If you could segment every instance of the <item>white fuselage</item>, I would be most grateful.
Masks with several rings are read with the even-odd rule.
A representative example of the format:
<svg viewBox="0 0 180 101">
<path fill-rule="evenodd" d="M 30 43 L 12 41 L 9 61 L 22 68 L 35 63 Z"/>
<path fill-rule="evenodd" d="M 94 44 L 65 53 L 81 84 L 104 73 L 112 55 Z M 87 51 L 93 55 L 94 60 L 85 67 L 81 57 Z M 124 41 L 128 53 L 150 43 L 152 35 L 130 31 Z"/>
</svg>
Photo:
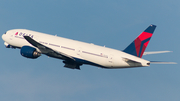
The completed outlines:
<svg viewBox="0 0 180 101">
<path fill-rule="evenodd" d="M 108 68 L 119 68 L 134 67 L 138 67 L 149 66 L 149 64 L 150 62 L 141 58 L 131 55 L 121 51 L 109 48 L 96 45 L 82 42 L 65 38 L 60 37 L 42 33 L 24 29 L 13 29 L 15 30 L 10 30 L 5 33 L 7 34 L 3 34 L 2 37 L 5 42 L 5 45 L 9 45 L 21 48 L 21 47 L 26 45 L 34 47 L 26 40 L 25 40 L 23 36 L 29 36 L 38 42 L 58 52 L 61 52 L 66 54 L 72 57 L 80 60 L 87 61 L 101 67 Z M 133 61 L 139 62 L 140 64 L 133 63 L 129 63 L 128 64 L 127 59 L 129 60 L 129 59 Z M 89 63 L 84 63 L 87 64 Z"/>
</svg>

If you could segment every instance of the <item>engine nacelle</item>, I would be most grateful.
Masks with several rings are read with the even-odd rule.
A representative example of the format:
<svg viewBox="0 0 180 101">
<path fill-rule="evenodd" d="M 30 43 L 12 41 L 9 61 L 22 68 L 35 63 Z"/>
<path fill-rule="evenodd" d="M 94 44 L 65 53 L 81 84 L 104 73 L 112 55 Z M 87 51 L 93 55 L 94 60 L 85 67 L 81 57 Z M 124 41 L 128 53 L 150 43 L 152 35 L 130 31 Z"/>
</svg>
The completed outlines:
<svg viewBox="0 0 180 101">
<path fill-rule="evenodd" d="M 20 54 L 25 57 L 28 58 L 35 59 L 39 57 L 40 56 L 42 55 L 34 48 L 29 46 L 23 46 L 20 51 Z"/>
</svg>

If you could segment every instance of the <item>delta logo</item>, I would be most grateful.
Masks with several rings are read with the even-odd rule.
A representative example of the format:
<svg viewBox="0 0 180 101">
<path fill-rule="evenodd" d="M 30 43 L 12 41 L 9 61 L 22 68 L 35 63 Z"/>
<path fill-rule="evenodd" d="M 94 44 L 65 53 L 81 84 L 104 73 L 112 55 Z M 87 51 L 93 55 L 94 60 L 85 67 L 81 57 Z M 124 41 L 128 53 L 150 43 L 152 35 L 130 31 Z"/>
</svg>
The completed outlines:
<svg viewBox="0 0 180 101">
<path fill-rule="evenodd" d="M 31 34 L 24 33 L 20 32 L 16 32 L 15 35 L 18 36 L 28 36 L 32 38 L 33 38 L 33 35 Z"/>
</svg>

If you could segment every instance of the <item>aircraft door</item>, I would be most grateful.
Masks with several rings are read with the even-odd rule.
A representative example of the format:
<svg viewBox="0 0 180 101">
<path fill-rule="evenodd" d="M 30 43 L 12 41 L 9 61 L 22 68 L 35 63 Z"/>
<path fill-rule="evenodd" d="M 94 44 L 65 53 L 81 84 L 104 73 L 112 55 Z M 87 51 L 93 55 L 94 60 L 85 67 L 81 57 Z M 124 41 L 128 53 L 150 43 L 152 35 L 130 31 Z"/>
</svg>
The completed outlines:
<svg viewBox="0 0 180 101">
<path fill-rule="evenodd" d="M 80 46 L 77 50 L 76 48 L 76 52 L 79 57 L 81 54 L 81 48 Z"/>
<path fill-rule="evenodd" d="M 108 58 L 108 62 L 109 62 L 111 67 L 113 67 L 113 63 L 114 65 L 113 60 L 113 55 L 111 53 Z"/>
<path fill-rule="evenodd" d="M 9 40 L 13 40 L 13 36 L 14 37 L 12 33 L 9 38 L 11 39 Z"/>
</svg>

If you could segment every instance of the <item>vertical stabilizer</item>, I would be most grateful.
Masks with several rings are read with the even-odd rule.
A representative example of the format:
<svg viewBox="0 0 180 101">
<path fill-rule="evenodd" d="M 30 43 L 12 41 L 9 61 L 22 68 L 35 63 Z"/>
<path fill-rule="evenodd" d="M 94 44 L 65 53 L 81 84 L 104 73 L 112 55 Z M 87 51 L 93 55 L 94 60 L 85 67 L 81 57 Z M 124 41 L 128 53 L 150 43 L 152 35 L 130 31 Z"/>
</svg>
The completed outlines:
<svg viewBox="0 0 180 101">
<path fill-rule="evenodd" d="M 156 27 L 155 25 L 150 25 L 147 29 L 138 36 L 127 48 L 122 51 L 125 52 L 127 53 L 141 58 L 150 40 Z"/>
</svg>

